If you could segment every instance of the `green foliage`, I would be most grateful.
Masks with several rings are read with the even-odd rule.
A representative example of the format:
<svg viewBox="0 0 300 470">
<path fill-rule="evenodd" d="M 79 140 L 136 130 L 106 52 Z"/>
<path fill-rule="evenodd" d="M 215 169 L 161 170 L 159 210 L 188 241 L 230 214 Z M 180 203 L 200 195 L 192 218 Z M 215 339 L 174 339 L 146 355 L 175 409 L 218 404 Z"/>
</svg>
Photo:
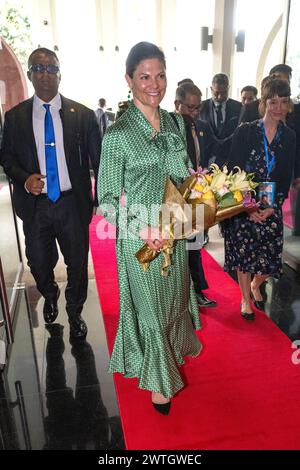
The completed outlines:
<svg viewBox="0 0 300 470">
<path fill-rule="evenodd" d="M 24 69 L 27 70 L 27 58 L 32 49 L 32 44 L 30 32 L 30 23 L 28 17 L 23 14 L 22 7 L 18 8 L 12 5 L 12 1 L 8 3 L 0 4 L 0 35 L 13 50 Z"/>
</svg>

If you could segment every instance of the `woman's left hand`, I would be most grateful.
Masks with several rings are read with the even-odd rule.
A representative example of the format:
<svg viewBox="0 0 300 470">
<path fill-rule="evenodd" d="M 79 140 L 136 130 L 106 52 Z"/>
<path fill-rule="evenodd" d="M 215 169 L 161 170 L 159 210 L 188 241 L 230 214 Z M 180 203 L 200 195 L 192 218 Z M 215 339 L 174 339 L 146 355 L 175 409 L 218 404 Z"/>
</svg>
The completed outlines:
<svg viewBox="0 0 300 470">
<path fill-rule="evenodd" d="M 265 209 L 261 209 L 258 211 L 261 216 L 262 216 L 261 221 L 264 221 L 269 217 L 274 214 L 274 209 L 272 208 L 267 208 Z"/>
</svg>

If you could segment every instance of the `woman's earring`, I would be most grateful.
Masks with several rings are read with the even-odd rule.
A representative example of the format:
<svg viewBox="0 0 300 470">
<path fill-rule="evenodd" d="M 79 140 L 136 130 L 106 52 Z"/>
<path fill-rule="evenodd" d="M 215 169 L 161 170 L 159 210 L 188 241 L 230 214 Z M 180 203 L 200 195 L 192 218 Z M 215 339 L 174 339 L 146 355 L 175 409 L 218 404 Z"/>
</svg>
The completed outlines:
<svg viewBox="0 0 300 470">
<path fill-rule="evenodd" d="M 132 98 L 131 97 L 131 95 L 132 91 L 133 90 L 129 89 L 127 97 L 129 102 Z"/>
</svg>

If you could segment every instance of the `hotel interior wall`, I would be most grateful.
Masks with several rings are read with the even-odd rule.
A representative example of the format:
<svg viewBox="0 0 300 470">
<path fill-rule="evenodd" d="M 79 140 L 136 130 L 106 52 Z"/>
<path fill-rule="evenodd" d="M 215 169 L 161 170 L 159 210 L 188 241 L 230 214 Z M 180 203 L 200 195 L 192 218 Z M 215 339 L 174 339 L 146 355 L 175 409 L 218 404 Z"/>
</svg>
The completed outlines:
<svg viewBox="0 0 300 470">
<path fill-rule="evenodd" d="M 240 88 L 246 84 L 256 84 L 261 78 L 258 74 L 258 65 L 264 63 L 260 74 L 265 75 L 271 66 L 282 61 L 283 26 L 279 28 L 268 50 L 264 61 L 260 60 L 267 39 L 279 17 L 284 14 L 287 0 L 273 0 L 271 9 L 269 2 L 238 0 L 148 0 L 146 9 L 143 0 L 53 0 L 14 0 L 14 4 L 19 4 L 28 17 L 31 24 L 32 40 L 34 47 L 41 45 L 53 49 L 55 45 L 61 62 L 62 80 L 60 89 L 63 94 L 81 102 L 92 108 L 96 108 L 99 96 L 107 97 L 107 105 L 115 109 L 118 101 L 126 99 L 128 91 L 124 78 L 125 60 L 131 46 L 142 39 L 154 42 L 163 48 L 167 59 L 168 90 L 162 106 L 172 111 L 175 90 L 177 81 L 185 77 L 191 77 L 203 92 L 203 98 L 210 95 L 210 86 L 212 75 L 217 72 L 216 67 L 222 67 L 220 44 L 224 38 L 218 18 L 230 9 L 236 25 L 236 31 L 232 31 L 233 37 L 238 29 L 244 29 L 246 34 L 245 51 L 237 53 L 234 47 L 230 55 L 230 70 L 221 70 L 226 73 L 232 72 L 230 96 L 238 98 Z M 200 26 L 208 26 L 210 33 L 214 33 L 214 42 L 208 46 L 208 51 L 200 51 Z M 29 83 L 29 96 L 33 90 Z M 103 51 L 99 50 L 102 45 Z"/>
</svg>

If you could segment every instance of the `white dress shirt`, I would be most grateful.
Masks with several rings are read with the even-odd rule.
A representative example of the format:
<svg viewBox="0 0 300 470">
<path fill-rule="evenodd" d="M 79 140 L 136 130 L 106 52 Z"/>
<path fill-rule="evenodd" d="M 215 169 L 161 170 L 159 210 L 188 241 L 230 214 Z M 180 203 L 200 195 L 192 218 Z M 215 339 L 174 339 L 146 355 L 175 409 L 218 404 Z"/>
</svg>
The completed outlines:
<svg viewBox="0 0 300 470">
<path fill-rule="evenodd" d="M 59 112 L 61 108 L 61 96 L 58 94 L 48 103 L 43 102 L 37 95 L 34 95 L 33 102 L 33 128 L 37 151 L 41 174 L 46 175 L 45 141 L 44 139 L 45 135 L 44 125 L 46 110 L 43 106 L 43 104 L 50 104 L 50 110 L 53 122 L 55 137 L 56 151 L 58 170 L 60 189 L 62 191 L 66 191 L 72 188 L 71 182 L 69 176 L 64 149 L 63 134 L 63 130 L 61 118 Z M 42 192 L 47 194 L 47 178 L 44 178 L 45 185 Z"/>
</svg>

